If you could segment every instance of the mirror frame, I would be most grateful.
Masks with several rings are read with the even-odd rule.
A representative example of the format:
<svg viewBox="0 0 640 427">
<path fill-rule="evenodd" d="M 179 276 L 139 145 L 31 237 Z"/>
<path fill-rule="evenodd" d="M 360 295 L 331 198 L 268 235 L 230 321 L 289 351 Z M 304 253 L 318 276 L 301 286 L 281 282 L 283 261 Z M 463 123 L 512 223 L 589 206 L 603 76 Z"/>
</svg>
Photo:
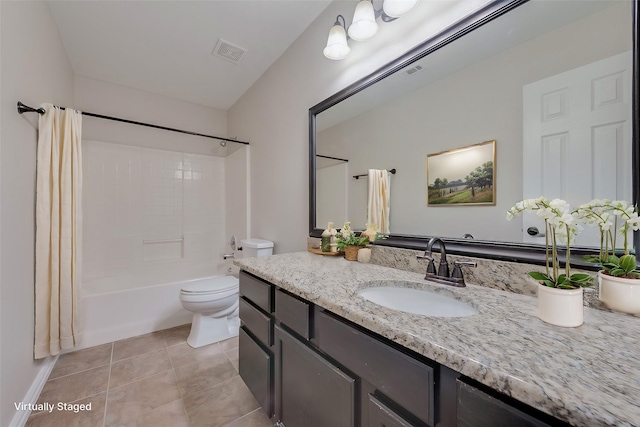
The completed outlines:
<svg viewBox="0 0 640 427">
<path fill-rule="evenodd" d="M 309 109 L 309 237 L 320 237 L 323 230 L 316 227 L 316 115 L 398 71 L 480 27 L 524 4 L 530 0 L 494 0 L 472 14 L 456 22 L 409 51 Z M 520 243 L 511 243 L 450 238 L 442 238 L 446 244 L 448 253 L 489 259 L 537 264 L 543 265 L 545 261 L 544 246 Z M 632 112 L 631 116 L 632 136 L 632 202 L 638 204 L 640 193 L 640 62 L 639 47 L 640 43 L 639 12 L 638 0 L 629 0 L 632 4 L 632 48 L 633 52 L 632 65 Z M 431 236 L 391 234 L 387 239 L 376 242 L 377 245 L 423 250 Z M 583 260 L 582 255 L 593 254 L 593 248 L 580 247 L 572 248 L 571 264 L 589 270 L 598 270 L 597 265 Z M 640 241 L 639 232 L 634 232 L 634 247 L 636 254 L 640 254 Z"/>
</svg>

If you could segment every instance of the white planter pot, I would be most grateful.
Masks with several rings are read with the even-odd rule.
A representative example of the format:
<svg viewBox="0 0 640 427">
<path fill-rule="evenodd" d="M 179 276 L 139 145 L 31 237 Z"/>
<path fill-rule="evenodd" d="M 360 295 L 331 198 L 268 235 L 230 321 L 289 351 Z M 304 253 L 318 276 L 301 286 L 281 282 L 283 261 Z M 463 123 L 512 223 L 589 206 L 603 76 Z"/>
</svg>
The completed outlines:
<svg viewBox="0 0 640 427">
<path fill-rule="evenodd" d="M 583 289 L 563 289 L 553 288 L 538 284 L 538 288 L 537 292 L 538 298 L 538 317 L 545 322 L 553 325 L 565 327 L 576 327 L 583 324 L 583 313 L 584 309 L 583 300 Z"/>
<path fill-rule="evenodd" d="M 599 299 L 609 308 L 613 310 L 636 315 L 640 315 L 640 280 L 624 278 L 607 275 L 601 271 L 598 273 L 599 283 Z"/>
</svg>

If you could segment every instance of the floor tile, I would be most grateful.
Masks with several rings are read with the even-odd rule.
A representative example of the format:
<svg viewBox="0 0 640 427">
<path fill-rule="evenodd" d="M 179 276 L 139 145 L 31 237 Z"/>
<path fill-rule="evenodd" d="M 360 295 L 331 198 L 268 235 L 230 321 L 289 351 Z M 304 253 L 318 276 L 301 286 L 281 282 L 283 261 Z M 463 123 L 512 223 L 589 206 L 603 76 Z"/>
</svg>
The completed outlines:
<svg viewBox="0 0 640 427">
<path fill-rule="evenodd" d="M 239 341 L 237 335 L 236 337 L 230 338 L 226 340 L 219 342 L 220 345 L 224 351 L 235 349 L 239 347 Z"/>
<path fill-rule="evenodd" d="M 259 407 L 259 405 L 238 375 L 230 380 L 200 392 L 187 396 L 183 399 L 186 412 L 192 427 L 222 427 L 253 411 Z"/>
<path fill-rule="evenodd" d="M 56 406 L 52 412 L 42 412 L 38 414 L 30 416 L 25 427 L 102 427 L 104 418 L 106 395 L 106 391 L 101 394 L 74 402 L 74 404 L 91 404 L 91 410 L 85 410 L 76 412 L 58 409 L 56 401 Z"/>
<path fill-rule="evenodd" d="M 273 427 L 273 424 L 267 416 L 262 409 L 257 409 L 249 414 L 226 425 L 225 427 Z"/>
<path fill-rule="evenodd" d="M 225 354 L 232 364 L 236 370 L 237 371 L 239 371 L 239 353 L 238 349 L 232 349 L 234 350 L 226 351 Z"/>
<path fill-rule="evenodd" d="M 109 367 L 108 365 L 73 374 L 47 381 L 38 399 L 38 403 L 48 402 L 54 404 L 58 402 L 68 403 L 91 396 L 96 395 L 107 390 L 109 374 Z"/>
<path fill-rule="evenodd" d="M 144 411 L 129 417 L 117 423 L 117 427 L 189 427 L 189 423 L 183 407 L 182 400 L 179 399 L 160 406 L 152 410 Z"/>
<path fill-rule="evenodd" d="M 168 348 L 169 355 L 173 366 L 175 368 L 197 361 L 205 361 L 210 359 L 212 355 L 221 354 L 222 350 L 218 343 L 213 344 L 197 348 L 193 348 L 186 343 L 175 345 Z"/>
<path fill-rule="evenodd" d="M 210 355 L 207 360 L 199 361 L 176 368 L 175 373 L 182 396 L 186 396 L 212 387 L 229 379 L 238 375 L 236 370 L 228 359 L 224 353 Z"/>
<path fill-rule="evenodd" d="M 115 342 L 114 341 L 113 356 L 113 362 L 127 358 L 137 356 L 149 352 L 162 349 L 166 347 L 164 335 L 161 331 L 159 331 Z"/>
<path fill-rule="evenodd" d="M 181 399 L 176 383 L 174 374 L 171 370 L 157 375 L 113 389 L 109 390 L 107 398 L 107 405 L 105 426 L 124 425 L 136 425 L 134 424 L 127 424 L 132 420 L 144 419 L 145 417 L 149 416 L 148 412 L 157 409 L 170 402 Z"/>
<path fill-rule="evenodd" d="M 113 363 L 111 367 L 111 375 L 109 383 L 109 388 L 111 389 L 163 372 L 173 369 L 166 348 L 156 351 L 147 353 L 137 356 L 129 358 Z"/>
<path fill-rule="evenodd" d="M 178 344 L 186 343 L 191 328 L 191 324 L 186 324 L 174 328 L 168 329 L 162 331 L 164 335 L 167 346 L 172 346 Z"/>
<path fill-rule="evenodd" d="M 111 361 L 111 356 L 113 343 L 102 345 L 68 353 L 61 355 L 55 365 L 49 377 L 49 380 L 101 366 L 108 365 Z"/>
</svg>

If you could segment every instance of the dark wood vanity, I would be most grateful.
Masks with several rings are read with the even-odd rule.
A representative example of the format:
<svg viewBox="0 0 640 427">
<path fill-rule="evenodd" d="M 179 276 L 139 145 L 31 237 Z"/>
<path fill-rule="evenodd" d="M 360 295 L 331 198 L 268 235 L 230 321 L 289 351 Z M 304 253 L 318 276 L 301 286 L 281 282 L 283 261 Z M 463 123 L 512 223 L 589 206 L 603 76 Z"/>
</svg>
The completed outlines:
<svg viewBox="0 0 640 427">
<path fill-rule="evenodd" d="M 239 338 L 240 355 L 239 366 L 240 375 L 269 417 L 287 427 L 363 427 L 486 426 L 496 427 L 568 425 L 533 408 L 481 385 L 459 373 L 386 339 L 245 271 L 240 272 L 240 316 L 242 323 Z"/>
</svg>

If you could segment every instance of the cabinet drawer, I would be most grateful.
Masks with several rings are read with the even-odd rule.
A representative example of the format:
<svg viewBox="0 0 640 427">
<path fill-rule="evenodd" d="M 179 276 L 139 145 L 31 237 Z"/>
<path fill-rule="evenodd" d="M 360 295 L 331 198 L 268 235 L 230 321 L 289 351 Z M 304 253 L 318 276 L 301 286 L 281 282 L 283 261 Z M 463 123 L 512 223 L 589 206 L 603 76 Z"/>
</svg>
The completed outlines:
<svg viewBox="0 0 640 427">
<path fill-rule="evenodd" d="M 372 384 L 376 389 L 428 425 L 434 425 L 434 375 L 433 368 L 424 364 L 331 316 L 324 312 L 320 312 L 318 320 L 318 344 L 321 350 L 325 352 L 345 367 Z"/>
<path fill-rule="evenodd" d="M 239 374 L 255 398 L 269 417 L 273 416 L 273 356 L 270 352 L 265 350 L 248 335 L 242 327 L 239 331 Z"/>
<path fill-rule="evenodd" d="M 375 396 L 369 394 L 368 397 L 368 427 L 413 427 L 409 422 L 396 413 L 386 405 L 378 400 Z"/>
<path fill-rule="evenodd" d="M 275 304 L 276 318 L 282 323 L 306 339 L 310 339 L 310 307 L 309 303 L 300 300 L 283 292 L 279 288 L 275 293 Z"/>
<path fill-rule="evenodd" d="M 268 347 L 272 346 L 272 321 L 271 317 L 265 314 L 246 301 L 244 297 L 239 298 L 239 315 L 242 322 L 249 331 L 259 339 L 262 343 Z"/>
<path fill-rule="evenodd" d="M 245 297 L 266 312 L 271 314 L 273 311 L 273 285 L 263 281 L 241 270 L 239 278 L 240 295 Z"/>
<path fill-rule="evenodd" d="M 457 426 L 462 427 L 510 427 L 514 426 L 523 427 L 548 427 L 548 424 L 498 399 L 471 385 L 465 383 L 457 379 Z"/>
</svg>

